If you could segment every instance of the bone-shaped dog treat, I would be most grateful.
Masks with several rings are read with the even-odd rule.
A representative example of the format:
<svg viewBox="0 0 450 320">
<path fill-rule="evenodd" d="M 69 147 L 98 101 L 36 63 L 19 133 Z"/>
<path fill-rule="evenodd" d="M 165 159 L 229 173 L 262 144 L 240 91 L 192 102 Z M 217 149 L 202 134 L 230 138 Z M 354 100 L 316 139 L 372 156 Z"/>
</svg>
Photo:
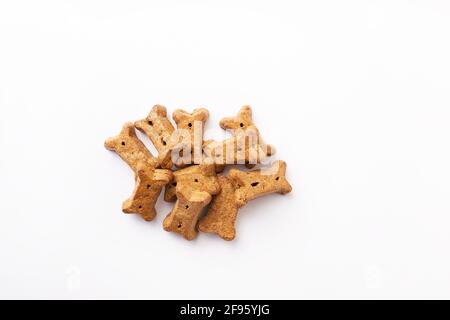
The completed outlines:
<svg viewBox="0 0 450 320">
<path fill-rule="evenodd" d="M 159 154 L 158 159 L 161 164 L 161 167 L 169 169 L 172 168 L 171 153 L 171 140 L 175 129 L 167 116 L 167 111 L 165 107 L 160 105 L 155 105 L 152 109 L 147 117 L 134 123 L 135 127 L 146 135 L 152 142 Z"/>
<path fill-rule="evenodd" d="M 210 233 L 215 233 L 225 240 L 230 241 L 235 238 L 235 222 L 239 208 L 236 199 L 235 191 L 236 187 L 234 181 L 228 177 L 224 176 L 217 177 L 222 191 L 214 197 L 208 210 L 206 215 L 200 220 L 198 227 L 200 231 Z"/>
<path fill-rule="evenodd" d="M 156 213 L 154 206 L 163 186 L 167 184 L 172 178 L 172 174 L 169 170 L 159 169 L 155 169 L 159 163 L 145 146 L 137 137 L 132 123 L 126 123 L 118 136 L 106 140 L 105 147 L 110 150 L 115 151 L 131 168 L 136 174 L 135 179 L 136 185 L 132 196 L 123 203 L 122 210 L 126 213 L 138 213 L 146 220 L 150 221 L 155 217 Z"/>
<path fill-rule="evenodd" d="M 123 213 L 139 213 L 145 220 L 150 221 L 156 217 L 155 205 L 163 187 L 166 186 L 164 197 L 166 201 L 175 202 L 173 209 L 164 219 L 163 226 L 166 231 L 178 233 L 188 240 L 194 239 L 200 231 L 218 234 L 222 238 L 229 241 L 234 239 L 236 234 L 235 225 L 239 209 L 252 200 L 271 193 L 288 194 L 292 189 L 285 176 L 287 164 L 283 161 L 274 162 L 270 168 L 250 171 L 231 169 L 227 175 L 217 176 L 228 164 L 245 164 L 248 168 L 265 163 L 266 157 L 271 156 L 276 151 L 273 147 L 264 143 L 258 129 L 253 122 L 251 108 L 247 106 L 242 107 L 236 116 L 222 119 L 219 125 L 224 129 L 233 130 L 231 138 L 218 142 L 212 140 L 203 141 L 204 126 L 210 114 L 205 108 L 196 109 L 191 113 L 178 109 L 173 114 L 176 130 L 168 118 L 166 107 L 155 104 L 147 117 L 134 123 L 125 123 L 120 134 L 105 141 L 106 148 L 117 153 L 130 167 L 135 174 L 135 187 L 131 197 L 122 204 Z M 136 135 L 135 128 L 144 133 L 153 143 L 159 154 L 156 159 Z M 200 219 L 203 209 L 211 203 L 206 215 Z M 174 165 L 182 169 L 172 173 L 171 169 Z"/>
<path fill-rule="evenodd" d="M 269 169 L 246 172 L 235 169 L 230 170 L 228 177 L 223 176 L 219 177 L 219 182 L 221 189 L 220 195 L 215 196 L 207 213 L 199 222 L 199 230 L 205 232 L 215 233 L 226 240 L 233 240 L 235 237 L 235 223 L 239 208 L 245 205 L 251 200 L 272 193 L 279 193 L 284 194 L 289 193 L 292 189 L 285 177 L 286 165 L 285 161 L 276 161 Z"/>
<path fill-rule="evenodd" d="M 199 165 L 195 165 L 178 170 L 173 173 L 173 178 L 166 187 L 164 197 L 165 201 L 171 202 L 176 200 L 176 187 L 187 188 L 190 192 L 195 191 L 205 191 L 212 195 L 216 194 L 220 191 L 220 187 L 218 183 L 214 164 L 211 165 L 207 164 L 203 164 Z"/>
<path fill-rule="evenodd" d="M 249 128 L 253 127 L 257 128 L 253 121 L 252 115 L 252 111 L 250 106 L 243 106 L 240 110 L 236 116 L 223 118 L 220 122 L 221 128 L 227 130 L 232 130 L 233 134 L 239 133 L 239 130 L 246 130 Z M 271 156 L 271 155 L 275 154 L 275 149 L 273 146 L 264 144 L 263 140 L 258 132 L 258 143 L 262 148 L 265 152 L 267 156 Z"/>
<path fill-rule="evenodd" d="M 174 111 L 173 118 L 177 126 L 177 129 L 173 138 L 172 145 L 171 147 L 178 152 L 186 149 L 190 150 L 190 154 L 181 154 L 181 156 L 175 163 L 176 166 L 181 167 L 192 164 L 200 164 L 202 161 L 202 152 L 203 140 L 204 126 L 209 116 L 208 110 L 203 108 L 199 108 L 190 113 L 180 109 Z"/>
<path fill-rule="evenodd" d="M 132 170 L 136 173 L 139 165 L 146 165 L 150 167 L 154 168 L 159 166 L 158 160 L 154 158 L 150 152 L 141 141 L 140 141 L 135 132 L 134 125 L 131 123 L 126 123 L 118 136 L 110 138 L 105 141 L 105 147 L 109 150 L 114 151 L 130 166 Z"/>
<path fill-rule="evenodd" d="M 227 164 L 244 164 L 250 168 L 254 167 L 256 164 L 263 163 L 267 157 L 267 153 L 263 146 L 260 143 L 260 137 L 258 129 L 253 125 L 252 125 L 245 128 L 245 130 L 239 130 L 234 133 L 233 137 L 219 142 L 211 140 L 206 140 L 203 147 L 204 151 L 204 162 L 215 163 L 218 168 Z"/>
<path fill-rule="evenodd" d="M 148 168 L 141 165 L 137 171 L 136 178 L 136 184 L 135 189 L 131 197 L 124 202 L 122 208 L 124 213 L 139 213 L 146 221 L 150 221 L 154 219 L 156 215 L 155 205 L 163 187 L 172 179 L 172 172 L 169 170 Z"/>
<path fill-rule="evenodd" d="M 163 223 L 164 230 L 181 234 L 186 240 L 192 240 L 196 237 L 198 232 L 196 228 L 199 217 L 204 207 L 209 204 L 211 200 L 211 196 L 208 192 L 198 191 L 190 192 L 189 188 L 183 188 L 177 187 L 177 201 L 172 211 L 165 219 Z"/>
<path fill-rule="evenodd" d="M 262 170 L 257 170 L 246 172 L 235 169 L 230 170 L 229 175 L 237 184 L 236 197 L 239 206 L 243 206 L 249 201 L 267 194 L 276 193 L 285 194 L 291 192 L 292 188 L 285 177 L 286 169 L 286 163 L 283 161 L 275 161 L 270 168 Z"/>
</svg>

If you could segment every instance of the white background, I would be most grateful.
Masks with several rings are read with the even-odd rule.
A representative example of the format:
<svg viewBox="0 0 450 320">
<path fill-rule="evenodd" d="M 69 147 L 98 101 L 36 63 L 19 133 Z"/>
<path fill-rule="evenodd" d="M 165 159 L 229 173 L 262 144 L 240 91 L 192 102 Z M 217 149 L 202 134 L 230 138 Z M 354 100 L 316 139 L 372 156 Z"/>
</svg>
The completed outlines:
<svg viewBox="0 0 450 320">
<path fill-rule="evenodd" d="M 450 146 L 450 2 L 444 1 L 30 1 L 1 1 L 0 11 L 0 298 L 188 298 L 450 298 Z M 265 140 L 278 148 L 277 158 L 288 162 L 288 177 L 295 191 L 286 196 L 272 195 L 254 201 L 240 211 L 235 242 L 226 242 L 213 235 L 200 234 L 192 243 L 162 229 L 162 220 L 172 207 L 160 200 L 157 219 L 149 223 L 134 215 L 121 214 L 121 204 L 130 194 L 134 185 L 131 170 L 114 154 L 103 148 L 104 139 L 117 134 L 124 122 L 143 118 L 155 103 L 165 104 L 170 111 L 206 106 L 211 114 L 205 136 L 218 139 L 226 136 L 217 123 L 222 117 L 234 115 L 243 104 L 253 105 L 255 120 Z"/>
</svg>

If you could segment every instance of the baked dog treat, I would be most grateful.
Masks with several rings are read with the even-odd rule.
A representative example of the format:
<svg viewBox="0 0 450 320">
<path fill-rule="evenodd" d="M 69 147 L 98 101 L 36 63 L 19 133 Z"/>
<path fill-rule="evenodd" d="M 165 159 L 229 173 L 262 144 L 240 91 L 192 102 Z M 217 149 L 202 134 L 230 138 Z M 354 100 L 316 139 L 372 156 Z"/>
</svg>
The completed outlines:
<svg viewBox="0 0 450 320">
<path fill-rule="evenodd" d="M 200 231 L 208 233 L 215 233 L 225 240 L 230 241 L 235 238 L 235 222 L 239 208 L 235 193 L 236 190 L 236 186 L 233 180 L 226 176 L 217 177 L 222 191 L 214 197 L 208 210 L 206 215 L 200 219 L 198 227 Z"/>
<path fill-rule="evenodd" d="M 176 191 L 177 199 L 174 208 L 170 214 L 164 219 L 163 226 L 164 230 L 181 234 L 186 240 L 192 240 L 197 236 L 198 232 L 196 228 L 199 217 L 204 207 L 209 204 L 211 200 L 211 196 L 208 192 L 200 191 L 191 191 L 186 187 L 177 187 L 177 193 Z"/>
<path fill-rule="evenodd" d="M 220 122 L 220 127 L 226 130 L 231 130 L 233 137 L 220 142 L 209 140 L 205 142 L 203 146 L 204 150 L 204 158 L 219 165 L 234 164 L 245 164 L 248 168 L 252 168 L 257 164 L 265 162 L 266 158 L 274 154 L 276 149 L 272 146 L 264 143 L 259 131 L 255 125 L 252 118 L 252 112 L 250 106 L 243 106 L 236 116 L 223 118 Z"/>
<path fill-rule="evenodd" d="M 135 174 L 135 189 L 131 197 L 123 203 L 122 207 L 123 213 L 138 213 L 147 221 L 153 220 L 156 214 L 154 206 L 163 187 L 172 179 L 172 175 L 171 171 L 162 169 L 156 169 L 159 165 L 159 163 L 136 135 L 133 123 L 126 123 L 118 136 L 106 140 L 105 147 L 109 150 L 114 151 L 128 164 Z"/>
<path fill-rule="evenodd" d="M 155 205 L 163 187 L 172 179 L 172 173 L 170 170 L 162 169 L 155 169 L 151 167 L 141 166 L 138 169 L 136 175 L 136 185 L 132 196 L 123 203 L 122 209 L 124 213 L 136 213 L 141 215 L 146 221 L 150 221 L 154 219 L 156 215 Z"/>
<path fill-rule="evenodd" d="M 159 167 L 159 163 L 157 159 L 153 157 L 151 153 L 139 139 L 135 132 L 134 125 L 131 123 L 126 123 L 118 136 L 110 138 L 105 141 L 105 147 L 109 150 L 116 152 L 130 167 L 136 174 L 139 165 L 145 165 L 154 168 Z"/>
<path fill-rule="evenodd" d="M 236 234 L 235 225 L 239 209 L 252 200 L 271 193 L 285 194 L 291 192 L 292 188 L 286 178 L 286 162 L 277 160 L 269 168 L 250 171 L 231 169 L 227 175 L 216 176 L 231 164 L 245 164 L 249 169 L 258 164 L 266 164 L 265 160 L 276 152 L 273 146 L 264 144 L 258 129 L 253 122 L 251 107 L 247 106 L 242 107 L 236 116 L 224 118 L 220 121 L 220 126 L 226 130 L 232 130 L 232 137 L 221 141 L 208 140 L 204 141 L 203 137 L 205 124 L 209 116 L 209 111 L 203 108 L 196 109 L 191 113 L 178 109 L 172 114 L 176 129 L 169 119 L 166 108 L 160 105 L 155 105 L 146 117 L 133 123 L 125 123 L 120 134 L 105 141 L 106 148 L 117 153 L 130 167 L 135 174 L 135 188 L 130 198 L 123 202 L 122 209 L 123 213 L 135 213 L 141 215 L 147 221 L 153 220 L 156 215 L 155 205 L 163 187 L 165 186 L 164 200 L 175 203 L 173 208 L 163 221 L 164 230 L 181 234 L 185 239 L 192 240 L 197 236 L 199 230 L 204 232 L 215 233 L 225 240 L 233 240 Z M 139 139 L 136 134 L 135 128 L 144 133 L 152 142 L 158 153 L 156 159 Z M 209 205 L 208 213 L 201 217 L 203 211 Z M 174 165 L 181 170 L 172 172 Z"/>
<path fill-rule="evenodd" d="M 209 113 L 207 109 L 203 108 L 199 108 L 190 113 L 178 108 L 173 114 L 173 118 L 177 126 L 177 129 L 172 142 L 172 146 L 173 151 L 181 156 L 175 162 L 176 167 L 184 167 L 191 164 L 199 164 L 202 162 L 202 158 L 203 136 L 205 123 L 209 117 Z M 190 154 L 184 154 L 184 151 L 188 151 Z"/>
<path fill-rule="evenodd" d="M 218 183 L 214 164 L 202 164 L 200 165 L 194 165 L 178 170 L 173 173 L 173 179 L 167 184 L 165 189 L 164 200 L 168 202 L 172 202 L 176 200 L 176 187 L 188 188 L 191 191 L 205 191 L 213 195 L 217 194 L 220 190 L 220 187 Z"/>
<path fill-rule="evenodd" d="M 227 130 L 232 130 L 233 136 L 240 130 L 246 130 L 252 127 L 255 128 L 258 135 L 258 140 L 257 142 L 265 152 L 267 156 L 271 156 L 271 155 L 275 154 L 275 148 L 270 145 L 266 145 L 260 135 L 258 130 L 256 129 L 256 125 L 254 124 L 252 114 L 252 110 L 250 106 L 246 105 L 241 108 L 236 116 L 223 118 L 220 122 L 221 128 Z"/>
<path fill-rule="evenodd" d="M 273 163 L 271 167 L 267 169 L 256 170 L 247 172 L 235 169 L 230 170 L 229 175 L 237 184 L 236 195 L 236 200 L 239 206 L 241 207 L 249 201 L 268 194 L 273 193 L 287 194 L 292 191 L 292 187 L 288 182 L 285 176 L 287 164 L 283 161 L 280 160 Z"/>
<path fill-rule="evenodd" d="M 284 194 L 289 193 L 292 189 L 285 176 L 286 168 L 286 163 L 283 161 L 276 161 L 270 168 L 263 170 L 256 170 L 248 172 L 235 169 L 230 170 L 228 178 L 224 176 L 218 178 L 221 189 L 220 195 L 215 196 L 207 213 L 199 222 L 199 230 L 203 232 L 215 233 L 224 239 L 229 241 L 235 239 L 235 223 L 238 211 L 242 207 L 252 200 L 271 193 L 277 193 Z"/>
<path fill-rule="evenodd" d="M 265 146 L 260 145 L 260 135 L 258 130 L 253 124 L 244 130 L 238 130 L 233 133 L 233 137 L 222 141 L 206 140 L 203 147 L 204 156 L 203 154 L 204 162 L 215 163 L 218 168 L 223 168 L 224 165 L 231 164 L 245 164 L 248 168 L 252 168 L 257 164 L 264 163 L 267 158 L 267 150 L 264 150 Z M 275 148 L 270 147 L 271 153 Z"/>
<path fill-rule="evenodd" d="M 155 105 L 152 109 L 147 117 L 134 123 L 135 127 L 146 135 L 152 142 L 159 154 L 158 159 L 162 168 L 170 169 L 173 165 L 171 157 L 171 147 L 172 143 L 171 139 L 175 129 L 167 116 L 167 111 L 165 107 L 160 105 Z"/>
</svg>

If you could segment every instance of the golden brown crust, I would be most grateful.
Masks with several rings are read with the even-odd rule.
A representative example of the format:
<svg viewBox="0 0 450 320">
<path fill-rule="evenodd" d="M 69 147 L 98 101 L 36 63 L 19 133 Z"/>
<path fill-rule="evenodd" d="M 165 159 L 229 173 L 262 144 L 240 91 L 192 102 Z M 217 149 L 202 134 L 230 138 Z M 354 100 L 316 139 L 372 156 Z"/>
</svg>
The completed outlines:
<svg viewBox="0 0 450 320">
<path fill-rule="evenodd" d="M 158 160 L 154 158 L 150 152 L 139 139 L 136 134 L 132 123 L 126 123 L 123 127 L 119 135 L 108 139 L 105 142 L 105 147 L 109 150 L 116 152 L 131 168 L 136 173 L 139 166 L 142 165 L 154 168 L 159 166 Z"/>
<path fill-rule="evenodd" d="M 181 234 L 186 240 L 192 240 L 198 235 L 197 226 L 198 220 L 203 209 L 211 200 L 211 196 L 208 192 L 196 191 L 192 192 L 187 188 L 183 188 L 177 187 L 177 201 L 172 211 L 165 219 L 163 223 L 164 230 Z"/>
<path fill-rule="evenodd" d="M 261 148 L 264 152 L 266 156 L 270 156 L 275 154 L 275 148 L 271 145 L 266 145 L 263 140 L 253 121 L 252 110 L 250 106 L 246 105 L 241 108 L 236 116 L 223 118 L 220 122 L 221 128 L 228 130 L 232 130 L 233 134 L 237 134 L 241 130 L 245 131 L 251 128 L 256 129 L 258 136 L 257 144 L 259 144 Z"/>
<path fill-rule="evenodd" d="M 219 183 L 222 191 L 213 198 L 212 202 L 205 216 L 202 217 L 199 223 L 199 230 L 203 232 L 215 233 L 224 239 L 229 241 L 235 239 L 235 223 L 239 209 L 250 201 L 259 197 L 272 193 L 277 193 L 284 194 L 289 193 L 292 189 L 285 177 L 286 165 L 284 161 L 278 161 L 273 163 L 271 167 L 263 170 L 245 171 L 234 169 L 230 170 L 228 176 L 219 176 Z"/>
<path fill-rule="evenodd" d="M 174 163 L 177 167 L 182 168 L 191 164 L 198 164 L 202 163 L 202 156 L 203 136 L 205 124 L 209 116 L 209 111 L 204 108 L 197 108 L 190 113 L 180 109 L 175 110 L 173 114 L 173 118 L 177 126 L 177 130 L 172 141 L 172 150 L 182 156 Z M 184 150 L 190 151 L 190 154 L 182 155 Z"/>
<path fill-rule="evenodd" d="M 195 191 L 204 191 L 214 195 L 220 191 L 220 187 L 218 183 L 214 165 L 203 164 L 201 165 L 193 165 L 174 172 L 172 179 L 165 189 L 164 200 L 168 202 L 172 202 L 176 200 L 176 187 L 187 188 L 190 192 Z"/>
<path fill-rule="evenodd" d="M 162 169 L 157 169 L 141 167 L 138 171 L 136 177 L 136 185 L 134 190 L 132 196 L 123 203 L 122 209 L 124 213 L 136 213 L 141 215 L 146 221 L 150 221 L 154 219 L 156 215 L 155 205 L 163 187 L 172 179 L 172 173 L 170 170 Z"/>
<path fill-rule="evenodd" d="M 240 129 L 244 130 L 248 128 L 249 126 L 253 126 L 254 125 L 252 117 L 252 111 L 250 106 L 246 105 L 241 108 L 236 116 L 223 118 L 219 123 L 222 129 L 227 130 L 235 130 Z"/>
<path fill-rule="evenodd" d="M 167 111 L 165 107 L 161 105 L 155 105 L 150 112 L 147 117 L 134 123 L 135 127 L 146 135 L 152 142 L 159 154 L 158 158 L 161 164 L 161 167 L 169 169 L 172 168 L 171 153 L 170 147 L 172 134 L 174 133 L 175 129 L 167 116 Z"/>
<path fill-rule="evenodd" d="M 235 192 L 236 188 L 232 179 L 225 176 L 220 176 L 218 179 L 221 189 L 220 193 L 214 197 L 208 210 L 206 215 L 200 219 L 199 226 L 199 231 L 210 233 L 215 233 L 225 240 L 230 241 L 235 238 L 235 222 L 239 208 L 236 201 Z"/>
<path fill-rule="evenodd" d="M 258 129 L 252 125 L 243 130 L 234 133 L 233 137 L 219 142 L 213 140 L 209 140 L 205 142 L 203 147 L 204 151 L 204 162 L 215 163 L 220 168 L 221 165 L 236 164 L 245 164 L 248 168 L 252 168 L 257 164 L 264 163 L 267 158 L 267 153 L 259 142 L 260 137 Z"/>
<path fill-rule="evenodd" d="M 252 111 L 250 106 L 243 106 L 236 116 L 223 118 L 220 122 L 221 129 L 232 130 L 233 137 L 219 142 L 215 141 L 209 140 L 204 143 L 204 158 L 217 164 L 244 164 L 251 169 L 257 164 L 264 163 L 267 157 L 275 154 L 275 148 L 264 143 L 259 131 L 252 119 Z"/>
<path fill-rule="evenodd" d="M 243 206 L 249 201 L 271 193 L 276 193 L 285 194 L 291 192 L 292 188 L 287 180 L 285 176 L 286 168 L 286 163 L 283 161 L 275 161 L 270 168 L 262 170 L 257 170 L 246 172 L 235 169 L 230 170 L 229 177 L 233 179 L 237 185 L 236 196 L 237 202 L 239 206 Z"/>
<path fill-rule="evenodd" d="M 124 213 L 138 213 L 147 221 L 153 220 L 156 215 L 155 205 L 162 188 L 166 185 L 164 199 L 175 202 L 173 209 L 164 219 L 163 226 L 166 231 L 179 233 L 188 240 L 194 239 L 200 231 L 214 233 L 229 241 L 234 239 L 236 234 L 235 225 L 239 209 L 253 199 L 272 193 L 288 194 L 292 189 L 285 176 L 286 166 L 285 161 L 275 161 L 270 168 L 250 171 L 231 169 L 227 175 L 217 176 L 229 164 L 244 164 L 249 168 L 266 161 L 266 157 L 274 154 L 274 148 L 264 144 L 258 129 L 253 123 L 251 107 L 245 105 L 235 117 L 224 118 L 220 122 L 221 128 L 235 130 L 232 137 L 221 142 L 203 141 L 203 129 L 210 113 L 204 108 L 196 109 L 191 113 L 177 109 L 173 114 L 176 130 L 168 118 L 166 108 L 160 105 L 155 105 L 147 117 L 134 123 L 126 123 L 118 136 L 106 140 L 105 147 L 117 153 L 134 171 L 136 185 L 131 197 L 124 202 L 122 209 Z M 158 158 L 154 157 L 137 136 L 134 128 L 143 132 L 152 141 L 159 154 Z M 191 152 L 196 158 L 182 158 L 174 163 L 180 170 L 172 172 L 172 155 L 181 152 Z M 207 214 L 200 219 L 202 211 L 210 204 Z"/>
</svg>

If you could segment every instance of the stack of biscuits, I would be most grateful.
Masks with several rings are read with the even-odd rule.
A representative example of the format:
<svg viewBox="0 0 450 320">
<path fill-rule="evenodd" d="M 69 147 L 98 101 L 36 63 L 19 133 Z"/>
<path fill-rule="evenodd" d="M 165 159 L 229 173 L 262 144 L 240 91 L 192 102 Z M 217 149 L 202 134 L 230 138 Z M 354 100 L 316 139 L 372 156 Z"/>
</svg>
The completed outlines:
<svg viewBox="0 0 450 320">
<path fill-rule="evenodd" d="M 223 141 L 203 140 L 204 126 L 209 116 L 209 111 L 203 108 L 196 109 L 191 113 L 178 109 L 172 115 L 176 128 L 169 119 L 166 108 L 160 105 L 155 105 L 147 117 L 134 123 L 126 123 L 118 136 L 106 140 L 105 147 L 109 150 L 114 151 L 128 164 L 135 174 L 135 188 L 130 198 L 123 202 L 122 212 L 139 214 L 147 221 L 153 220 L 156 215 L 155 204 L 163 188 L 165 188 L 164 201 L 174 202 L 173 210 L 164 218 L 163 226 L 166 231 L 178 233 L 188 240 L 195 239 L 199 231 L 213 233 L 228 241 L 235 239 L 235 226 L 238 210 L 252 200 L 271 193 L 288 194 L 292 189 L 286 178 L 286 162 L 278 160 L 267 165 L 267 159 L 275 153 L 275 148 L 264 143 L 259 132 L 252 119 L 252 109 L 248 106 L 242 107 L 236 116 L 224 118 L 219 122 L 222 129 L 232 131 L 232 137 Z M 151 141 L 158 153 L 155 158 L 141 140 L 137 137 L 135 128 L 144 133 Z M 248 170 L 242 170 L 235 167 L 225 171 L 227 166 L 234 166 L 243 164 Z M 254 169 L 258 164 L 261 169 Z"/>
</svg>

